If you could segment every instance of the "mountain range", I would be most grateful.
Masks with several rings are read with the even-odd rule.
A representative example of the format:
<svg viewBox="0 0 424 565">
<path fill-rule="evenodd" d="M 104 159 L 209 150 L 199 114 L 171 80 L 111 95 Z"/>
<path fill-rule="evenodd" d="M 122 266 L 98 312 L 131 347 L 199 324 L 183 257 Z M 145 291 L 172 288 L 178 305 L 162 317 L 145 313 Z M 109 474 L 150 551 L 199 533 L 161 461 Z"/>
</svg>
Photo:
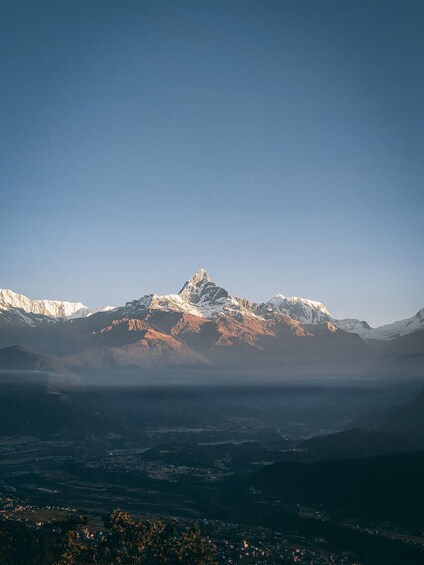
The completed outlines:
<svg viewBox="0 0 424 565">
<path fill-rule="evenodd" d="M 307 373 L 346 370 L 365 373 L 389 361 L 397 367 L 411 366 L 411 356 L 414 357 L 412 372 L 421 371 L 424 339 L 424 307 L 413 317 L 377 328 L 371 328 L 366 322 L 353 319 L 335 319 L 321 302 L 278 294 L 267 302 L 257 303 L 236 296 L 214 283 L 205 270 L 201 269 L 186 282 L 178 293 L 165 295 L 149 294 L 119 307 L 106 307 L 95 311 L 82 304 L 50 300 L 33 300 L 9 290 L 0 290 L 0 347 L 22 346 L 33 352 L 57 356 L 65 366 L 77 371 L 117 370 L 124 367 L 149 369 L 180 366 L 215 367 L 258 371 L 259 367 L 274 374 L 285 371 Z"/>
<path fill-rule="evenodd" d="M 21 294 L 18 294 L 9 289 L 0 289 L 0 313 L 4 320 L 11 320 L 15 319 L 15 323 L 23 323 L 29 325 L 36 325 L 37 322 L 51 320 L 80 318 L 85 317 L 100 311 L 107 311 L 114 308 L 109 306 L 98 309 L 93 309 L 88 307 L 81 303 L 75 303 L 64 301 L 42 299 L 44 300 L 31 299 Z"/>
</svg>

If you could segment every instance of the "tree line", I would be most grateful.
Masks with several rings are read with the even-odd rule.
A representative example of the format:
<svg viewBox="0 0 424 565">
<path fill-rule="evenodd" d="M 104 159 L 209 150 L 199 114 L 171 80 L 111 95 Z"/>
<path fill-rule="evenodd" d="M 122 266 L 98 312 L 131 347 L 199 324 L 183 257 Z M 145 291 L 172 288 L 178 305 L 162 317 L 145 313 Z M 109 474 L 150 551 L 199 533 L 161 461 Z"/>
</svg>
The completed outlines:
<svg viewBox="0 0 424 565">
<path fill-rule="evenodd" d="M 103 519 L 105 531 L 96 542 L 82 535 L 88 518 L 81 516 L 73 516 L 61 522 L 46 523 L 43 527 L 35 528 L 19 522 L 4 520 L 0 521 L 0 565 L 159 565 L 163 564 L 172 565 L 182 564 L 189 565 L 211 565 L 216 563 L 214 546 L 208 538 L 203 536 L 198 524 L 184 528 L 177 520 L 165 521 L 155 521 L 147 519 L 135 520 L 127 513 L 121 510 L 116 510 Z"/>
</svg>

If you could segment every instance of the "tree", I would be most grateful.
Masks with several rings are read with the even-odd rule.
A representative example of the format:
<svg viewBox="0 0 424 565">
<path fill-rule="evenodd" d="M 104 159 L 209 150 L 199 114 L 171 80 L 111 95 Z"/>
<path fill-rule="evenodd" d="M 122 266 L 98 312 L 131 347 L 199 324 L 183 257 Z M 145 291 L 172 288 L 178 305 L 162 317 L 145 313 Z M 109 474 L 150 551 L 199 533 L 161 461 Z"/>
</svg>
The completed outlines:
<svg viewBox="0 0 424 565">
<path fill-rule="evenodd" d="M 0 565 L 155 565 L 211 565 L 215 563 L 215 549 L 211 542 L 202 535 L 200 528 L 197 524 L 192 527 L 182 527 L 176 520 L 168 521 L 135 520 L 126 512 L 116 509 L 112 514 L 104 519 L 106 533 L 98 543 L 88 543 L 81 535 L 81 527 L 87 523 L 87 518 L 83 516 L 73 516 L 63 521 L 47 524 L 41 529 L 36 529 L 17 522 L 6 521 L 0 522 Z"/>
<path fill-rule="evenodd" d="M 49 562 L 49 553 L 48 542 L 45 536 L 40 532 L 20 523 L 6 520 L 0 521 L 0 565 L 43 565 Z"/>
<path fill-rule="evenodd" d="M 198 525 L 188 528 L 181 528 L 176 520 L 170 522 L 146 520 L 135 521 L 126 513 L 120 510 L 115 510 L 104 522 L 109 531 L 96 549 L 96 559 L 101 563 L 115 563 L 120 565 L 145 564 L 168 564 L 207 565 L 215 563 L 214 548 L 208 539 L 203 537 Z"/>
</svg>

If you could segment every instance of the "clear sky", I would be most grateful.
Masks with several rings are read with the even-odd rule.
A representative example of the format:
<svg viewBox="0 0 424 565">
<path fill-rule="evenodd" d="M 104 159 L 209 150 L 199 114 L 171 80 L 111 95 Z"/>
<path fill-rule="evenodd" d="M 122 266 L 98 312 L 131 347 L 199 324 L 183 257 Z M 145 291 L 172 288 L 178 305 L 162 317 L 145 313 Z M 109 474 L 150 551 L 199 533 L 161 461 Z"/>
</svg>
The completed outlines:
<svg viewBox="0 0 424 565">
<path fill-rule="evenodd" d="M 119 305 L 150 292 L 176 292 L 193 272 L 202 266 L 230 292 L 256 300 L 267 300 L 278 292 L 322 300 L 336 317 L 358 317 L 376 325 L 413 315 L 424 303 L 424 2 L 409 0 L 289 0 L 164 1 L 86 0 L 3 0 L 0 4 L 0 129 L 0 285 L 33 297 L 78 300 L 92 306 Z"/>
</svg>

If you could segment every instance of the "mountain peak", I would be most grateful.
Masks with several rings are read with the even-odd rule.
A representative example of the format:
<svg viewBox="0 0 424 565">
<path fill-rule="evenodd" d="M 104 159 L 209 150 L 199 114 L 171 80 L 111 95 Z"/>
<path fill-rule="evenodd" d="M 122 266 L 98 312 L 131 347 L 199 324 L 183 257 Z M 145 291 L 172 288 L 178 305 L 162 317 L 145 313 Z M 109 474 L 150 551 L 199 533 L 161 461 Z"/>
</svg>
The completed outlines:
<svg viewBox="0 0 424 565">
<path fill-rule="evenodd" d="M 183 298 L 188 300 L 191 299 L 187 296 L 197 289 L 199 289 L 208 283 L 215 285 L 208 274 L 205 269 L 201 268 L 191 277 L 187 280 L 182 288 L 178 294 Z"/>
<path fill-rule="evenodd" d="M 187 282 L 191 282 L 194 284 L 198 284 L 204 281 L 212 282 L 211 278 L 210 277 L 204 268 L 200 268 Z"/>
<path fill-rule="evenodd" d="M 216 285 L 211 279 L 206 271 L 202 267 L 198 272 L 193 275 L 184 285 L 178 294 L 184 300 L 193 304 L 204 303 L 215 303 L 218 299 L 221 303 L 222 300 L 226 300 L 229 296 L 228 292 L 224 289 Z"/>
<path fill-rule="evenodd" d="M 268 301 L 267 305 L 278 312 L 286 314 L 302 323 L 306 323 L 313 324 L 327 322 L 333 318 L 325 305 L 320 302 L 297 297 L 287 297 L 281 294 L 277 294 L 274 298 Z"/>
</svg>

